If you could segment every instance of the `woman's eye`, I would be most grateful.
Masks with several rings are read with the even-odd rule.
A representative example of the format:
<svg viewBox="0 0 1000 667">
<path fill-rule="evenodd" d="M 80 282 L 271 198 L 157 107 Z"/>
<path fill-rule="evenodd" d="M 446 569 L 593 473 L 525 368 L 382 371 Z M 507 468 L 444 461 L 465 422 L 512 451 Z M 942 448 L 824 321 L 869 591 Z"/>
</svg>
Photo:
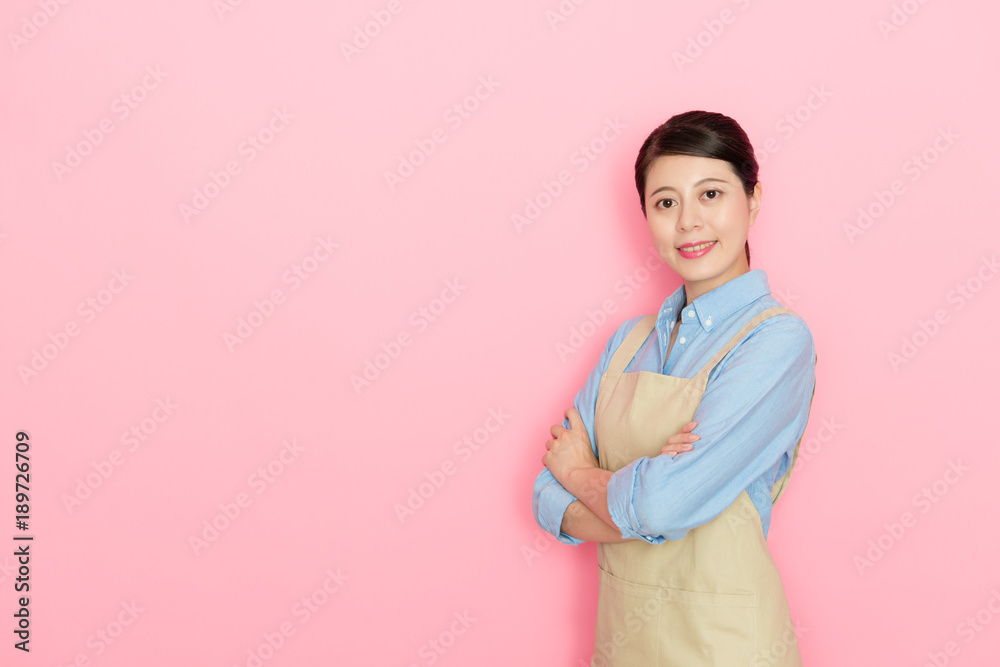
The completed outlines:
<svg viewBox="0 0 1000 667">
<path fill-rule="evenodd" d="M 714 199 L 717 198 L 717 195 L 721 194 L 720 191 L 716 190 L 711 190 L 705 192 L 706 196 L 711 194 L 710 199 Z"/>
<path fill-rule="evenodd" d="M 662 199 L 657 202 L 657 205 L 662 208 L 672 208 L 668 204 L 672 202 L 674 200 L 668 199 Z"/>
</svg>

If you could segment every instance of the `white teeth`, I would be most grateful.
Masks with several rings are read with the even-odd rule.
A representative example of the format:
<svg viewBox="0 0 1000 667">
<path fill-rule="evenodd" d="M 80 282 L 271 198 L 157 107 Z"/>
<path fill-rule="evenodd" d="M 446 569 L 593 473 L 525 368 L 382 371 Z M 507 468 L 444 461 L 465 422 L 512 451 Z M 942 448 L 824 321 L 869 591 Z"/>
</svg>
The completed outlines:
<svg viewBox="0 0 1000 667">
<path fill-rule="evenodd" d="M 694 252 L 699 251 L 708 247 L 715 242 L 708 242 L 695 246 L 690 246 L 682 250 L 688 252 Z"/>
</svg>

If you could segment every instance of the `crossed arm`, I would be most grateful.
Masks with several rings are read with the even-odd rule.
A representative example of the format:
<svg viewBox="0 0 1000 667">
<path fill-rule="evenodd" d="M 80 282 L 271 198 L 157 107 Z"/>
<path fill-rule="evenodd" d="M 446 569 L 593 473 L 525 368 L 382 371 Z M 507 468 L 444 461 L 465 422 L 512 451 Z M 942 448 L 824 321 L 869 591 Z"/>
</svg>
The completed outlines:
<svg viewBox="0 0 1000 667">
<path fill-rule="evenodd" d="M 612 472 L 599 468 L 587 431 L 577 410 L 571 407 L 565 412 L 571 426 L 568 430 L 560 424 L 553 425 L 550 431 L 553 438 L 546 443 L 547 452 L 541 460 L 559 483 L 578 499 L 570 504 L 563 516 L 561 532 L 581 540 L 595 542 L 624 542 L 619 529 L 612 519 L 608 508 L 607 488 Z M 670 437 L 660 454 L 677 454 L 691 449 L 691 444 L 700 437 L 690 432 L 698 423 L 691 422 L 682 427 L 681 432 Z"/>
<path fill-rule="evenodd" d="M 691 529 L 712 519 L 743 490 L 770 470 L 780 475 L 790 464 L 789 449 L 803 433 L 814 388 L 814 350 L 809 329 L 794 321 L 773 322 L 759 335 L 751 335 L 740 345 L 707 390 L 694 418 L 704 422 L 699 429 L 702 442 L 691 451 L 691 442 L 698 439 L 691 423 L 669 439 L 661 454 L 687 453 L 683 456 L 642 457 L 613 474 L 599 468 L 588 431 L 577 409 L 568 409 L 564 425 L 553 425 L 542 463 L 546 466 L 535 483 L 536 517 L 549 517 L 544 528 L 569 544 L 584 541 L 623 541 L 622 536 L 644 539 L 652 543 L 680 539 Z M 586 410 L 595 387 L 589 387 L 588 400 L 576 406 Z M 561 521 L 561 537 L 552 519 Z"/>
</svg>

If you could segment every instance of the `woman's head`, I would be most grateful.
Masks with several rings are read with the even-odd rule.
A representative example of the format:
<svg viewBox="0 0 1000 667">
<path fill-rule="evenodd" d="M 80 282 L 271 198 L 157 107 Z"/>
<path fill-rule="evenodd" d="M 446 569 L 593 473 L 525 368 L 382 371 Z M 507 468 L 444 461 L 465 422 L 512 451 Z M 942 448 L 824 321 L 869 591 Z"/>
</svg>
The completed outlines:
<svg viewBox="0 0 1000 667">
<path fill-rule="evenodd" d="M 746 134 L 734 120 L 721 114 L 702 111 L 691 111 L 673 117 L 652 132 L 641 147 L 635 166 L 635 178 L 641 206 L 660 255 L 684 280 L 689 302 L 706 292 L 749 270 L 748 232 L 759 210 L 761 187 L 757 180 L 758 166 Z"/>
<path fill-rule="evenodd" d="M 752 146 L 745 132 L 734 119 L 719 113 L 696 110 L 675 115 L 654 130 L 647 138 L 641 147 L 635 165 L 635 180 L 643 215 L 647 216 L 646 187 L 649 170 L 658 157 L 670 155 L 687 155 L 710 158 L 725 161 L 740 181 L 747 198 L 752 195 L 758 180 L 758 166 Z M 748 267 L 750 262 L 749 242 L 744 245 Z"/>
</svg>

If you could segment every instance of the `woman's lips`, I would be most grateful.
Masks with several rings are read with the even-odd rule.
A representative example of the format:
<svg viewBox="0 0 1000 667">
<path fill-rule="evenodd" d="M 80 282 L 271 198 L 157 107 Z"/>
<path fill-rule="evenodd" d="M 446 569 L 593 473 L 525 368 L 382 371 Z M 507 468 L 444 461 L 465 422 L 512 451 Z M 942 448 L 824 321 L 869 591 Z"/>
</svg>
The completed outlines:
<svg viewBox="0 0 1000 667">
<path fill-rule="evenodd" d="M 705 254 L 711 250 L 718 241 L 711 241 L 698 244 L 687 244 L 679 248 L 678 249 L 678 253 L 684 258 L 696 258 Z"/>
</svg>

